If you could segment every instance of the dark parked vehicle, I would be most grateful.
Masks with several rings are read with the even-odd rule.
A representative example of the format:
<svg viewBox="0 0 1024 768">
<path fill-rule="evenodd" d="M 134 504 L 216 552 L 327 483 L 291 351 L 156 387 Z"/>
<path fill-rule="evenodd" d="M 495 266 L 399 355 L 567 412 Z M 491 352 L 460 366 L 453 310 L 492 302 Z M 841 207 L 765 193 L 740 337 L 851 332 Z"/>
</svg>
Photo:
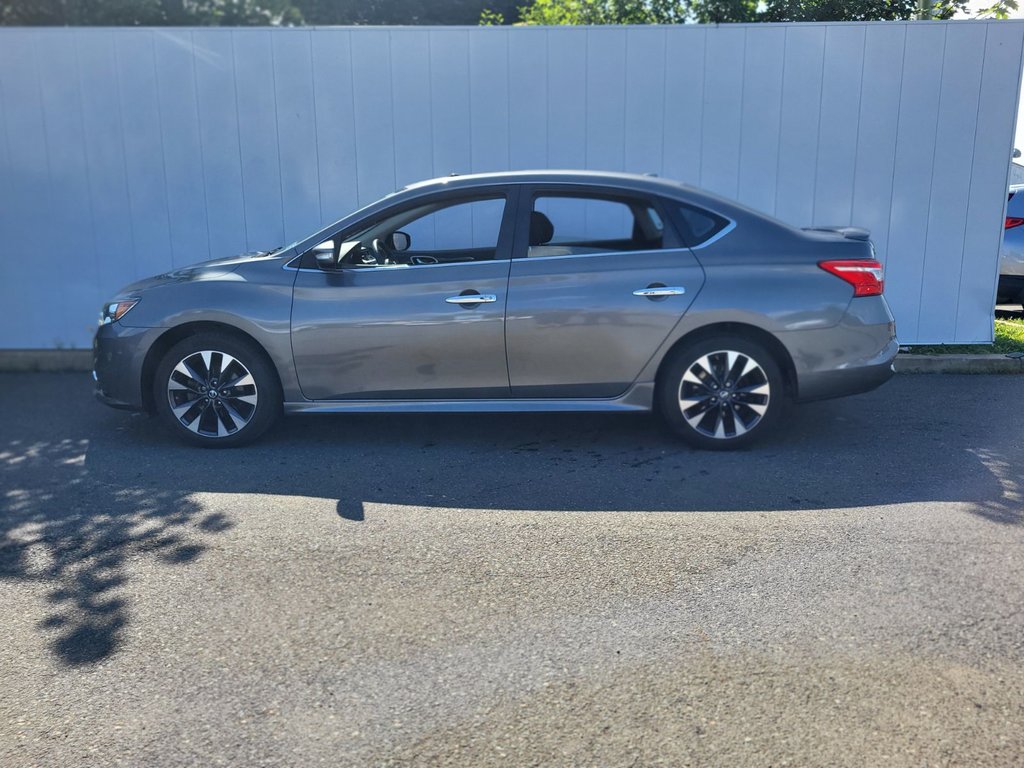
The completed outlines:
<svg viewBox="0 0 1024 768">
<path fill-rule="evenodd" d="M 1021 304 L 1024 309 L 1024 194 L 1018 194 L 1024 189 L 1024 185 L 1013 185 L 1009 189 L 1004 233 L 1000 256 L 1000 263 L 997 293 L 997 304 Z"/>
<path fill-rule="evenodd" d="M 416 411 L 658 411 L 673 430 L 696 447 L 727 448 L 743 445 L 768 431 L 779 418 L 786 400 L 806 401 L 868 391 L 890 378 L 897 348 L 893 318 L 883 297 L 883 276 L 866 231 L 849 227 L 798 230 L 732 202 L 681 184 L 648 176 L 570 171 L 541 171 L 454 176 L 411 185 L 284 249 L 201 264 L 130 285 L 105 306 L 94 344 L 97 396 L 110 405 L 153 412 L 176 434 L 201 446 L 235 446 L 261 435 L 281 413 Z"/>
</svg>

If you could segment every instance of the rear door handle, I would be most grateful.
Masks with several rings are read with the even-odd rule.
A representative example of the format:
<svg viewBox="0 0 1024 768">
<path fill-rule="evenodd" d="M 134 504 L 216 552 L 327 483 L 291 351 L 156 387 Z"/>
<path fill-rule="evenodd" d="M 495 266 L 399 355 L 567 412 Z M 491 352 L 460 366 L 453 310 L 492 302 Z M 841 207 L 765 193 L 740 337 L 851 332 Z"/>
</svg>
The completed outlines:
<svg viewBox="0 0 1024 768">
<path fill-rule="evenodd" d="M 496 295 L 488 294 L 475 294 L 465 294 L 447 297 L 444 301 L 449 304 L 462 305 L 466 305 L 488 303 L 494 303 L 497 299 Z"/>
<path fill-rule="evenodd" d="M 651 298 L 652 297 L 663 297 L 668 296 L 681 295 L 685 293 L 685 288 L 680 286 L 673 286 L 653 285 L 646 288 L 634 290 L 632 295 Z"/>
</svg>

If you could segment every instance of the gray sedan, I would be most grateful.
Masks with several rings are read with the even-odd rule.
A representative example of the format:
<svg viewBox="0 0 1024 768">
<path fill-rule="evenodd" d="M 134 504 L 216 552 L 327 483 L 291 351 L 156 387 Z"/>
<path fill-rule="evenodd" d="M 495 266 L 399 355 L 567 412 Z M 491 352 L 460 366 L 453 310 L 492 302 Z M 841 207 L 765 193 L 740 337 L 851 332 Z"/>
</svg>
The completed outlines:
<svg viewBox="0 0 1024 768">
<path fill-rule="evenodd" d="M 173 433 L 199 446 L 234 446 L 253 440 L 283 413 L 458 411 L 657 411 L 678 435 L 698 448 L 742 447 L 777 424 L 785 403 L 847 395 L 875 388 L 890 378 L 897 347 L 893 318 L 883 296 L 883 274 L 866 231 L 850 227 L 800 230 L 698 189 L 650 176 L 570 171 L 541 171 L 452 176 L 411 185 L 283 249 L 200 264 L 130 285 L 104 306 L 94 344 L 97 397 L 112 406 L 153 412 Z"/>
</svg>

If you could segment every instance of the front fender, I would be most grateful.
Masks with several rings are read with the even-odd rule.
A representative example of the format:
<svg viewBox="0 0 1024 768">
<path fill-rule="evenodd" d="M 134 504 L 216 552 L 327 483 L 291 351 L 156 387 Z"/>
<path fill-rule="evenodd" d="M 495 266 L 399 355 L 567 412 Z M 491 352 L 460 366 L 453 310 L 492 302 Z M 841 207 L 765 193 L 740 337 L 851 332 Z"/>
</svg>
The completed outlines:
<svg viewBox="0 0 1024 768">
<path fill-rule="evenodd" d="M 286 399 L 300 398 L 292 357 L 290 335 L 290 316 L 293 272 L 282 271 L 288 280 L 274 283 L 255 283 L 244 280 L 222 280 L 161 285 L 146 291 L 136 306 L 120 322 L 127 327 L 171 330 L 188 324 L 214 323 L 239 331 L 249 336 L 265 350 L 278 372 Z"/>
</svg>

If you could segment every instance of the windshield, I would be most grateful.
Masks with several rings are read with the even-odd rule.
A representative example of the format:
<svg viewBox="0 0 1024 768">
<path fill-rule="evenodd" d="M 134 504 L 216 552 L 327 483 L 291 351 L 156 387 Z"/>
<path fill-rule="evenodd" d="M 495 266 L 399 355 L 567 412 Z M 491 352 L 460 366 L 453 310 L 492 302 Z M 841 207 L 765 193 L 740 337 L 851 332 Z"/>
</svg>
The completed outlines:
<svg viewBox="0 0 1024 768">
<path fill-rule="evenodd" d="M 308 242 L 315 244 L 327 238 L 331 232 L 337 231 L 345 220 L 356 217 L 399 194 L 402 190 L 401 189 L 392 192 L 360 208 L 310 235 L 307 235 L 281 248 L 276 249 L 270 253 L 275 253 L 282 250 L 291 250 L 297 248 L 301 245 Z"/>
</svg>

